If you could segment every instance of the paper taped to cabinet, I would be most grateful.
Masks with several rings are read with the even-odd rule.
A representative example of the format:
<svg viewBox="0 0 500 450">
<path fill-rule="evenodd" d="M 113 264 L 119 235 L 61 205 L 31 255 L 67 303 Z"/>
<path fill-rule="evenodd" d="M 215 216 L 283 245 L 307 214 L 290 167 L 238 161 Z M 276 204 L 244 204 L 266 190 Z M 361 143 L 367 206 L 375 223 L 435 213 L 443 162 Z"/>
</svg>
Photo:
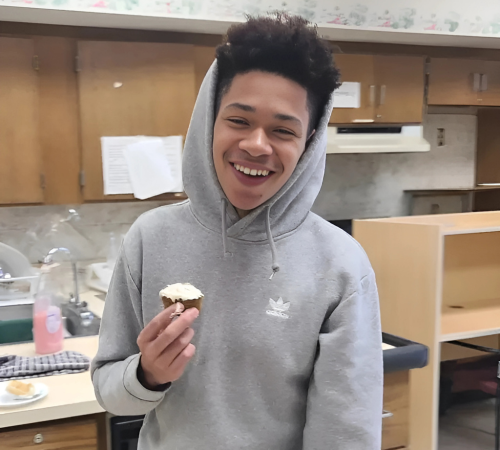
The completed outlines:
<svg viewBox="0 0 500 450">
<path fill-rule="evenodd" d="M 133 194 L 136 198 L 143 199 L 168 192 L 183 192 L 182 177 L 182 136 L 158 137 L 136 136 L 118 136 L 116 137 L 101 137 L 104 190 L 104 195 Z"/>
</svg>

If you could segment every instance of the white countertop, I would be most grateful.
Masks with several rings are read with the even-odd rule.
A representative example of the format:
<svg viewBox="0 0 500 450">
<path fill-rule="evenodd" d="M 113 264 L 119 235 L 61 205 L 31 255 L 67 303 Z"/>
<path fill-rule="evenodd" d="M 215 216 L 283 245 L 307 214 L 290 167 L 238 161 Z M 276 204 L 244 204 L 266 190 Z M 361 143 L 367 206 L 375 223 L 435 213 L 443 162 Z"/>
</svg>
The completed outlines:
<svg viewBox="0 0 500 450">
<path fill-rule="evenodd" d="M 46 384 L 49 388 L 49 393 L 47 397 L 37 402 L 18 408 L 0 408 L 0 429 L 14 426 L 99 413 L 104 412 L 96 399 L 89 371 L 77 374 L 53 376 L 34 379 L 35 381 Z M 77 351 L 91 358 L 96 355 L 98 347 L 98 336 L 64 339 L 64 350 L 70 350 Z M 24 356 L 35 356 L 34 345 L 33 343 L 0 346 L 0 355 L 13 354 Z M 102 317 L 104 302 L 96 297 L 99 293 L 94 291 L 90 291 L 81 295 L 81 300 L 87 302 L 90 310 Z M 384 350 L 394 347 L 386 344 L 382 344 Z"/>
</svg>

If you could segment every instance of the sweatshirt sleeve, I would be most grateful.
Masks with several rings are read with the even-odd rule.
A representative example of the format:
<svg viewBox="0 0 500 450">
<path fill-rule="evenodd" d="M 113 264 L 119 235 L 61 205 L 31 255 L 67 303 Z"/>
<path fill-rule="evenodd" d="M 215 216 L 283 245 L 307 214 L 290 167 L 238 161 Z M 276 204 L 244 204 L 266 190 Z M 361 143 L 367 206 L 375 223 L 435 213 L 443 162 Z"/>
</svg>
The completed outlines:
<svg viewBox="0 0 500 450">
<path fill-rule="evenodd" d="M 146 414 L 155 408 L 164 398 L 165 392 L 150 391 L 142 386 L 137 377 L 137 370 L 140 360 L 140 353 L 136 340 L 143 327 L 141 294 L 132 277 L 127 260 L 124 243 L 118 258 L 105 302 L 105 306 L 100 328 L 98 353 L 92 362 L 91 372 L 93 384 L 98 402 L 104 409 L 116 415 L 139 415 Z"/>
<path fill-rule="evenodd" d="M 360 280 L 356 291 L 341 301 L 324 323 L 319 336 L 317 356 L 309 388 L 303 450 L 321 450 L 332 448 L 355 450 L 381 450 L 383 371 L 378 295 L 373 270 L 371 273 Z"/>
</svg>

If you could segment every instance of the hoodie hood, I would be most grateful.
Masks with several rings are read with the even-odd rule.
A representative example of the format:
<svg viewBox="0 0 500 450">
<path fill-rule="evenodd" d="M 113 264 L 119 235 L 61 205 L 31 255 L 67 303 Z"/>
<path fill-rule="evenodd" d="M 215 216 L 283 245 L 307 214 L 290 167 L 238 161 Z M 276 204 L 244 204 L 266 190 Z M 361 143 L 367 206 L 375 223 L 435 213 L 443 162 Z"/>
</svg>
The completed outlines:
<svg viewBox="0 0 500 450">
<path fill-rule="evenodd" d="M 272 247 L 271 231 L 274 238 L 293 231 L 304 221 L 320 190 L 325 170 L 326 150 L 326 132 L 332 108 L 332 98 L 328 103 L 319 122 L 316 132 L 313 136 L 289 180 L 274 196 L 241 219 L 234 208 L 229 202 L 218 180 L 214 166 L 212 149 L 217 78 L 217 62 L 215 61 L 206 75 L 197 98 L 187 135 L 183 155 L 183 181 L 186 192 L 190 200 L 193 213 L 200 222 L 208 228 L 222 233 L 228 237 L 253 242 L 263 241 L 269 239 Z"/>
</svg>

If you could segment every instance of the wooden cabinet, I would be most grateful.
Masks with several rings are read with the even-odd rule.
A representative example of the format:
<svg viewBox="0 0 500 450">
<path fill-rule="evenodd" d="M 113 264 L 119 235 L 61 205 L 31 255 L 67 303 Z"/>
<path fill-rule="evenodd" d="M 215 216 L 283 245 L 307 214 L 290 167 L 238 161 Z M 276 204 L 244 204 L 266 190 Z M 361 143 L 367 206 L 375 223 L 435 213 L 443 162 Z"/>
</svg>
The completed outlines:
<svg viewBox="0 0 500 450">
<path fill-rule="evenodd" d="M 414 450 L 436 450 L 438 437 L 440 364 L 446 342 L 489 336 L 499 335 L 500 331 L 500 226 L 500 211 L 490 212 L 398 217 L 354 222 L 353 235 L 366 251 L 376 275 L 380 299 L 382 329 L 386 332 L 425 344 L 429 349 L 429 365 L 411 373 L 409 426 L 410 430 L 410 447 Z"/>
<path fill-rule="evenodd" d="M 341 80 L 349 82 L 359 82 L 361 85 L 361 91 L 360 108 L 334 108 L 331 116 L 330 123 L 369 123 L 374 121 L 376 88 L 374 74 L 374 69 L 373 56 L 367 55 L 353 55 L 337 54 L 334 59 L 336 65 L 341 73 Z"/>
<path fill-rule="evenodd" d="M 194 49 L 195 80 L 195 93 L 198 94 L 200 88 L 204 78 L 207 72 L 215 59 L 215 47 L 195 46 Z"/>
<path fill-rule="evenodd" d="M 488 61 L 469 59 L 431 58 L 429 71 L 428 105 L 461 105 L 484 106 L 500 106 L 500 61 Z"/>
<path fill-rule="evenodd" d="M 14 450 L 104 450 L 104 446 L 99 442 L 104 442 L 104 439 L 100 439 L 98 433 L 98 424 L 96 420 L 92 418 L 74 419 L 56 422 L 42 423 L 19 427 L 0 432 L 0 448 Z"/>
<path fill-rule="evenodd" d="M 374 69 L 376 84 L 379 90 L 375 112 L 375 122 L 386 123 L 421 123 L 423 119 L 424 91 L 424 57 L 402 56 L 375 56 L 374 61 Z"/>
<path fill-rule="evenodd" d="M 384 375 L 384 401 L 383 399 L 384 410 L 382 436 L 382 450 L 399 449 L 408 446 L 409 440 L 409 371 L 403 371 Z"/>
<path fill-rule="evenodd" d="M 422 123 L 423 111 L 424 87 L 424 58 L 411 56 L 355 55 L 335 54 L 335 61 L 341 73 L 341 80 L 361 83 L 361 108 L 334 108 L 330 122 L 336 124 L 375 123 Z"/>
<path fill-rule="evenodd" d="M 77 204 L 82 202 L 79 180 L 81 158 L 80 143 L 77 83 L 75 68 L 76 40 L 57 37 L 40 36 L 35 39 L 35 48 L 40 67 L 38 72 L 39 82 L 39 106 L 40 144 L 42 155 L 45 178 L 44 199 L 46 204 Z"/>
<path fill-rule="evenodd" d="M 85 176 L 84 199 L 92 201 L 106 199 L 134 199 L 132 195 L 104 196 L 100 137 L 105 136 L 129 136 L 138 135 L 153 136 L 186 135 L 195 100 L 195 70 L 193 45 L 184 44 L 146 43 L 122 42 L 88 42 L 80 41 L 78 45 L 79 67 L 78 77 L 82 150 L 82 168 Z"/>
<path fill-rule="evenodd" d="M 477 126 L 477 143 L 476 166 L 476 183 L 480 185 L 485 184 L 500 184 L 500 135 L 498 131 L 500 120 L 500 110 L 496 109 L 489 109 L 485 108 L 478 111 Z"/>
<path fill-rule="evenodd" d="M 30 39 L 0 37 L 0 189 L 0 204 L 43 203 L 42 174 L 42 161 L 40 149 L 38 107 L 38 82 L 34 45 L 34 41 Z"/>
</svg>

